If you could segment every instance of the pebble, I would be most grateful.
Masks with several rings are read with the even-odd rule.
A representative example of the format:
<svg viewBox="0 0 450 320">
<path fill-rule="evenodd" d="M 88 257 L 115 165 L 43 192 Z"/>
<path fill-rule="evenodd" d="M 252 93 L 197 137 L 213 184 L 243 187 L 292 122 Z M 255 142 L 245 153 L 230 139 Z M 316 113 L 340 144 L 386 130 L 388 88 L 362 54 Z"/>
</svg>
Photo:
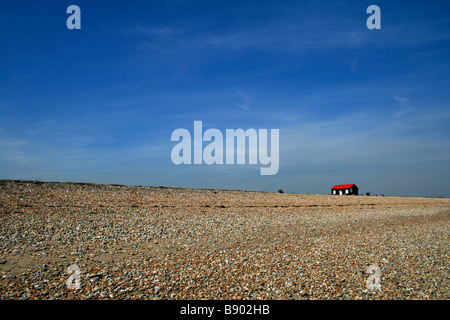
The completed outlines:
<svg viewBox="0 0 450 320">
<path fill-rule="evenodd" d="M 443 198 L 385 197 L 314 195 L 176 188 L 14 181 L 4 181 L 0 194 L 0 299 L 308 299 L 450 299 L 448 268 L 449 260 L 450 200 Z M 365 283 L 371 275 L 365 271 L 372 264 L 379 265 L 381 290 L 370 291 Z M 82 286 L 77 290 L 69 289 L 67 280 L 78 277 Z M 78 265 L 79 273 L 68 270 L 71 265 Z"/>
</svg>

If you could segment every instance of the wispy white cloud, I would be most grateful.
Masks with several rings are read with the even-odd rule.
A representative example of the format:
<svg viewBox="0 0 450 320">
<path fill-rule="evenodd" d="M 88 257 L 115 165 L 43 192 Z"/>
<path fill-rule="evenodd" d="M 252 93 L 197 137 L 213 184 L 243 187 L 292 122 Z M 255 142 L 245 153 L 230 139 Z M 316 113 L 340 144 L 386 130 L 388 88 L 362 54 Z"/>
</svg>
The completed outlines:
<svg viewBox="0 0 450 320">
<path fill-rule="evenodd" d="M 158 48 L 162 49 L 167 53 L 191 54 L 193 52 L 205 52 L 205 49 L 214 49 L 222 51 L 224 54 L 231 51 L 254 50 L 272 52 L 304 53 L 314 52 L 318 50 L 335 50 L 356 49 L 369 46 L 380 48 L 423 46 L 430 43 L 450 40 L 450 35 L 444 32 L 440 33 L 435 31 L 443 21 L 425 20 L 415 24 L 411 29 L 411 21 L 383 26 L 382 30 L 377 33 L 370 33 L 360 21 L 349 22 L 336 29 L 337 21 L 333 20 L 340 17 L 324 16 L 316 16 L 302 17 L 301 22 L 276 18 L 267 21 L 263 24 L 258 24 L 250 26 L 229 28 L 225 30 L 210 30 L 206 28 L 199 30 L 192 26 L 176 27 L 171 25 L 161 26 L 146 26 L 142 24 L 133 26 L 123 27 L 124 34 L 130 37 L 140 37 L 137 46 L 140 50 L 153 50 Z"/>
<path fill-rule="evenodd" d="M 414 111 L 415 110 L 410 104 L 410 100 L 406 97 L 405 97 L 397 95 L 395 97 L 394 95 L 394 100 L 398 102 L 399 105 L 400 103 L 400 110 L 396 111 L 394 115 L 397 117 L 402 117 Z"/>
<path fill-rule="evenodd" d="M 31 177 L 38 178 L 39 174 L 45 177 L 58 177 L 64 179 L 72 177 L 74 179 L 78 176 L 90 177 L 94 180 L 100 176 L 104 177 L 127 178 L 125 173 L 133 171 L 135 176 L 137 170 L 153 172 L 155 164 L 161 169 L 161 163 L 170 158 L 169 140 L 160 142 L 156 139 L 151 139 L 147 142 L 110 146 L 105 139 L 100 139 L 92 132 L 80 133 L 83 129 L 82 125 L 72 122 L 63 123 L 47 120 L 35 124 L 26 130 L 18 132 L 9 132 L 5 129 L 0 128 L 1 135 L 0 140 L 0 176 L 8 178 L 27 178 Z"/>
<path fill-rule="evenodd" d="M 394 100 L 396 100 L 400 105 L 405 106 L 409 105 L 410 102 L 408 98 L 396 95 L 395 97 L 394 95 Z"/>
<path fill-rule="evenodd" d="M 2 136 L 4 137 L 0 137 L 0 163 L 9 163 L 13 165 L 26 165 L 30 163 L 33 155 L 28 154 L 25 150 L 29 147 L 29 143 L 22 139 L 10 137 L 6 137 Z"/>
<path fill-rule="evenodd" d="M 436 161 L 450 160 L 450 142 L 441 129 L 447 125 L 450 118 L 448 111 L 431 115 L 417 114 L 402 118 L 390 117 L 375 119 L 359 115 L 350 115 L 330 121 L 310 123 L 280 132 L 280 149 L 283 153 L 281 162 L 286 166 L 306 168 L 321 167 L 322 169 L 331 168 L 337 169 L 357 167 L 362 168 L 415 164 Z"/>
</svg>

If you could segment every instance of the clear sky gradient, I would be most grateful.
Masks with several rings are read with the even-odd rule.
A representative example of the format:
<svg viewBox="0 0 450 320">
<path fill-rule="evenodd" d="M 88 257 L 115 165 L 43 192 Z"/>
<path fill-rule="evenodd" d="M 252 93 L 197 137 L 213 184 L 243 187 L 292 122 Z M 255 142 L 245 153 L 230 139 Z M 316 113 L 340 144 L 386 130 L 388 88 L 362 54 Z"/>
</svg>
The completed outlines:
<svg viewBox="0 0 450 320">
<path fill-rule="evenodd" d="M 323 0 L 303 1 L 19 1 L 3 2 L 0 11 L 0 179 L 31 179 L 162 186 L 254 190 L 328 194 L 334 184 L 356 183 L 361 192 L 401 196 L 450 196 L 450 1 L 327 1 Z M 260 176 L 260 165 L 173 165 L 170 155 L 175 143 L 170 140 L 173 131 L 180 127 L 192 131 L 195 120 L 201 120 L 205 129 L 280 129 L 280 168 L 275 176 Z M 68 30 L 66 8 L 73 3 L 81 8 L 81 30 Z M 373 3 L 381 8 L 381 30 L 368 30 L 366 8 Z"/>
</svg>

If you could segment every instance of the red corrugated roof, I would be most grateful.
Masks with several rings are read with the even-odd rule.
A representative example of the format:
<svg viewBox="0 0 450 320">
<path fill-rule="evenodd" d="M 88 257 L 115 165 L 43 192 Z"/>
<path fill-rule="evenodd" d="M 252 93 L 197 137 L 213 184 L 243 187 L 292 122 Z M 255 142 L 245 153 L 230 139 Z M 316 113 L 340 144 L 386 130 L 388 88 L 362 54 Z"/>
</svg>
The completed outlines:
<svg viewBox="0 0 450 320">
<path fill-rule="evenodd" d="M 332 189 L 332 190 L 337 189 L 347 189 L 352 187 L 356 184 L 346 184 L 342 185 L 335 185 Z"/>
</svg>

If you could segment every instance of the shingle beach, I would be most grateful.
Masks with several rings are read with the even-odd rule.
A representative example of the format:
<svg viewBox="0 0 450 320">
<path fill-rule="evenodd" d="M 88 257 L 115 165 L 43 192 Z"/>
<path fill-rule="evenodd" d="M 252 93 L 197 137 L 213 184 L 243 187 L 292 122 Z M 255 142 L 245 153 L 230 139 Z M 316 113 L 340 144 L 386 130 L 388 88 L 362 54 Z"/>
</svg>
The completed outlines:
<svg viewBox="0 0 450 320">
<path fill-rule="evenodd" d="M 0 300 L 35 299 L 283 299 L 450 299 L 449 249 L 450 221 L 450 198 L 436 198 L 317 195 L 175 188 L 18 181 L 2 180 L 0 184 Z M 374 263 L 379 267 L 381 290 L 369 290 L 366 281 L 371 275 L 365 271 Z M 80 289 L 70 289 L 66 283 L 70 276 L 67 269 L 74 264 L 80 269 Z"/>
</svg>

